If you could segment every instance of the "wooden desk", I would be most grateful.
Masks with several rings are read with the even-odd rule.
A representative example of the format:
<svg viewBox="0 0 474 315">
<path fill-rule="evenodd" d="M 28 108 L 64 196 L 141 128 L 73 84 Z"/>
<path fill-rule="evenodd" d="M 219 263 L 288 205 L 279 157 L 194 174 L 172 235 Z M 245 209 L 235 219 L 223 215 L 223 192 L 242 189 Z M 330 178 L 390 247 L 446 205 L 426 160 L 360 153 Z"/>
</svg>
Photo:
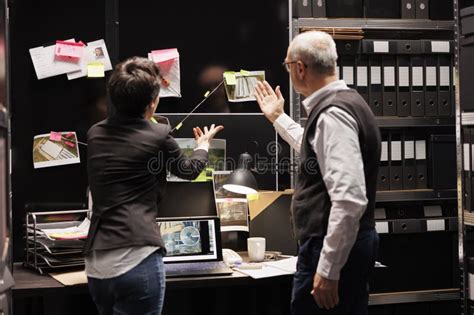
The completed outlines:
<svg viewBox="0 0 474 315">
<path fill-rule="evenodd" d="M 162 315 L 171 314 L 226 314 L 285 315 L 289 314 L 292 276 L 286 276 L 256 280 L 239 272 L 235 272 L 231 275 L 227 276 L 172 278 L 167 279 L 165 305 Z M 47 315 L 62 314 L 97 314 L 86 284 L 66 287 L 48 275 L 40 275 L 34 270 L 23 267 L 21 263 L 14 264 L 13 273 L 16 284 L 13 289 L 13 295 L 15 315 L 30 314 Z"/>
</svg>

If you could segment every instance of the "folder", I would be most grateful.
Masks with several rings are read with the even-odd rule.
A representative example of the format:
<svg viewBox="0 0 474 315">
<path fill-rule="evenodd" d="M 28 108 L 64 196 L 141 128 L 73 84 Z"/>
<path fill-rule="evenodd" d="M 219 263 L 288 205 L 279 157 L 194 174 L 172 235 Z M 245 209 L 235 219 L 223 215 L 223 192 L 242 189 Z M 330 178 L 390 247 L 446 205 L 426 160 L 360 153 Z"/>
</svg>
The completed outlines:
<svg viewBox="0 0 474 315">
<path fill-rule="evenodd" d="M 416 175 L 415 160 L 415 139 L 414 135 L 406 131 L 405 131 L 403 135 L 403 189 L 409 190 L 416 189 L 416 183 L 415 179 Z"/>
<path fill-rule="evenodd" d="M 389 166 L 390 180 L 390 190 L 403 190 L 403 180 L 402 157 L 402 149 L 401 134 L 401 130 L 393 130 L 390 134 L 390 162 Z"/>
<path fill-rule="evenodd" d="M 423 134 L 416 136 L 415 145 L 415 156 L 416 162 L 415 160 L 416 172 L 416 189 L 427 189 L 427 171 L 426 148 L 426 140 Z"/>
<path fill-rule="evenodd" d="M 396 69 L 396 60 L 394 56 L 382 56 L 383 70 L 383 107 L 382 111 L 384 116 L 397 116 L 396 78 L 395 67 Z"/>
<path fill-rule="evenodd" d="M 404 19 L 415 19 L 416 17 L 416 5 L 415 0 L 401 0 L 401 18 Z"/>
<path fill-rule="evenodd" d="M 464 188 L 463 197 L 464 209 L 470 211 L 472 210 L 471 185 L 471 168 L 472 170 L 471 161 L 471 133 L 470 129 L 465 127 L 463 130 L 463 178 Z"/>
<path fill-rule="evenodd" d="M 389 173 L 389 167 L 388 169 L 389 161 L 389 145 L 388 147 L 389 135 L 386 130 L 381 130 L 381 155 L 379 171 L 378 173 L 377 190 L 381 191 L 390 190 Z"/>
<path fill-rule="evenodd" d="M 346 84 L 349 88 L 355 88 L 355 78 L 354 71 L 355 61 L 355 57 L 350 55 L 341 55 L 340 57 L 340 61 L 342 73 L 342 80 L 344 80 Z"/>
<path fill-rule="evenodd" d="M 429 0 L 416 0 L 416 8 L 415 13 L 416 19 L 429 19 Z"/>
<path fill-rule="evenodd" d="M 312 0 L 312 17 L 317 18 L 322 18 L 327 16 L 326 9 L 326 0 Z"/>
<path fill-rule="evenodd" d="M 439 54 L 438 57 L 439 82 L 438 89 L 438 108 L 439 116 L 452 116 L 454 111 L 453 104 L 453 92 L 452 85 L 453 79 L 451 75 L 452 73 L 452 55 L 444 55 Z"/>
<path fill-rule="evenodd" d="M 438 91 L 437 68 L 437 59 L 435 54 L 425 55 L 425 116 L 434 117 L 438 117 Z"/>
<path fill-rule="evenodd" d="M 292 14 L 294 18 L 308 18 L 312 17 L 312 8 L 311 1 L 313 0 L 292 0 L 292 6 L 293 14 Z"/>
<path fill-rule="evenodd" d="M 397 89 L 398 94 L 397 97 L 397 116 L 402 117 L 410 116 L 411 110 L 411 105 L 410 82 L 410 57 L 405 55 L 398 55 L 397 58 L 398 82 Z"/>
<path fill-rule="evenodd" d="M 424 85 L 424 61 L 422 57 L 413 55 L 411 58 L 411 74 L 410 78 L 411 86 L 411 115 L 416 117 L 420 117 L 424 116 L 425 110 Z"/>
<path fill-rule="evenodd" d="M 369 58 L 370 71 L 369 73 L 370 77 L 369 100 L 369 105 L 373 112 L 375 116 L 382 116 L 383 114 L 382 107 L 383 103 L 382 84 L 382 69 L 381 64 L 382 66 L 381 56 L 375 55 L 371 55 Z"/>
<path fill-rule="evenodd" d="M 369 88 L 368 81 L 369 77 L 368 73 L 369 67 L 369 60 L 367 55 L 359 55 L 356 61 L 357 66 L 356 69 L 356 84 L 358 93 L 362 96 L 367 103 L 368 104 L 370 104 L 369 97 Z"/>
<path fill-rule="evenodd" d="M 421 45 L 421 41 L 419 40 L 396 40 L 397 52 L 397 54 L 419 54 L 422 52 Z"/>
</svg>

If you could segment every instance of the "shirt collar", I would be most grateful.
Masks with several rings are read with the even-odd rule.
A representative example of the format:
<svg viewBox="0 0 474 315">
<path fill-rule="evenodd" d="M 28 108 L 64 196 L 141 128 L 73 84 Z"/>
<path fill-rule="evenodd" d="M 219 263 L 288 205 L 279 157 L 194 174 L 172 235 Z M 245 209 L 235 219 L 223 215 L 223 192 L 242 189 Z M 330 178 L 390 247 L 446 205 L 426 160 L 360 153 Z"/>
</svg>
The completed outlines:
<svg viewBox="0 0 474 315">
<path fill-rule="evenodd" d="M 343 80 L 338 80 L 328 84 L 322 88 L 314 92 L 302 101 L 302 104 L 305 109 L 307 114 L 309 115 L 309 114 L 316 104 L 318 104 L 321 99 L 321 98 L 325 91 L 331 91 L 349 89 L 346 84 Z"/>
</svg>

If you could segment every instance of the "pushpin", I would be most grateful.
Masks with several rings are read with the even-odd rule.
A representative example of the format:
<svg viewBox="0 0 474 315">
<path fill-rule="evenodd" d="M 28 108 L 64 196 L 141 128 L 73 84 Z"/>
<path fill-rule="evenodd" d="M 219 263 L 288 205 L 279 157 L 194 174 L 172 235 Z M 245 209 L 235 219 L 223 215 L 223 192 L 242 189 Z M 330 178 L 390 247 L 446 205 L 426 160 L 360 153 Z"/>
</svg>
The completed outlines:
<svg viewBox="0 0 474 315">
<path fill-rule="evenodd" d="M 204 95 L 205 98 L 207 98 L 210 93 L 210 91 L 207 91 Z"/>
<path fill-rule="evenodd" d="M 175 128 L 177 130 L 178 130 L 182 127 L 183 123 L 182 122 L 178 124 Z"/>
</svg>

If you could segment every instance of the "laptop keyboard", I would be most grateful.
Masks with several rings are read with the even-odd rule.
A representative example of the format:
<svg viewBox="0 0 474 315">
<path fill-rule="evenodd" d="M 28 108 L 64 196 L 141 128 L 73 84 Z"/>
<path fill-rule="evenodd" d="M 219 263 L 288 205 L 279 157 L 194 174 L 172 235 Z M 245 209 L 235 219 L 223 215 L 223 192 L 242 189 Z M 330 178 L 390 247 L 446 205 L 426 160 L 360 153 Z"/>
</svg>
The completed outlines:
<svg viewBox="0 0 474 315">
<path fill-rule="evenodd" d="M 166 276 L 168 277 L 191 276 L 219 275 L 231 274 L 233 271 L 222 261 L 214 261 L 212 262 L 199 262 L 177 263 L 165 264 Z"/>
</svg>

